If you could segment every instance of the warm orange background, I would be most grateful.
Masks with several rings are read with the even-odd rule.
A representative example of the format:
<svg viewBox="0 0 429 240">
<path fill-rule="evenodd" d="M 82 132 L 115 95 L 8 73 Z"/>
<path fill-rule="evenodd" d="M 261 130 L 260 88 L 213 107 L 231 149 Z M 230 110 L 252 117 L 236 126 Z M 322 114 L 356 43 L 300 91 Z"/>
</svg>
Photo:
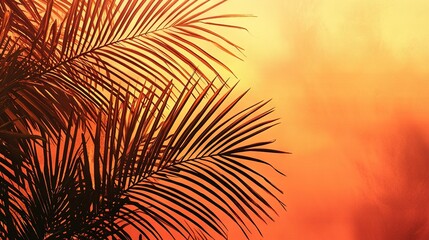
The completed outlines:
<svg viewBox="0 0 429 240">
<path fill-rule="evenodd" d="M 264 239 L 274 240 L 289 239 L 390 239 L 429 239 L 428 217 L 429 213 L 429 104 L 429 0 L 320 0 L 232 0 L 223 7 L 230 12 L 251 13 L 258 17 L 237 21 L 248 28 L 249 32 L 234 35 L 245 49 L 245 62 L 232 61 L 228 62 L 241 80 L 242 88 L 252 87 L 252 99 L 273 98 L 276 114 L 282 118 L 282 125 L 272 132 L 278 140 L 275 145 L 294 154 L 278 158 L 278 167 L 288 175 L 281 184 L 287 194 L 283 197 L 289 210 L 277 218 L 276 222 L 264 228 Z"/>
<path fill-rule="evenodd" d="M 286 179 L 273 176 L 286 194 L 281 197 L 287 205 L 288 212 L 282 212 L 275 222 L 261 227 L 264 237 L 254 235 L 252 239 L 279 240 L 394 240 L 429 239 L 429 0 L 230 0 L 218 9 L 219 13 L 249 13 L 258 16 L 254 18 L 232 19 L 230 23 L 247 27 L 249 32 L 227 30 L 226 36 L 246 49 L 244 61 L 225 57 L 224 63 L 232 69 L 240 80 L 239 89 L 252 89 L 247 99 L 252 103 L 261 99 L 273 99 L 271 105 L 276 107 L 275 116 L 281 117 L 282 123 L 264 137 L 277 138 L 276 147 L 294 154 L 277 156 L 272 160 L 279 169 L 288 175 Z M 240 240 L 235 233 L 229 239 Z"/>
</svg>

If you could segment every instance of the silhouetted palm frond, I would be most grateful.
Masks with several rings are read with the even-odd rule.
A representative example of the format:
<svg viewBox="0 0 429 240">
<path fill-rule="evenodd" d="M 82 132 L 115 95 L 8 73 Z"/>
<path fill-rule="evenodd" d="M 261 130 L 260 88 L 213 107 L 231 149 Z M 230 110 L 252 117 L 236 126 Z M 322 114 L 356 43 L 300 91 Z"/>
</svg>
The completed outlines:
<svg viewBox="0 0 429 240">
<path fill-rule="evenodd" d="M 231 218 L 247 235 L 250 231 L 249 224 L 257 226 L 253 218 L 257 217 L 264 221 L 271 218 L 275 211 L 267 197 L 280 206 L 284 206 L 276 196 L 282 192 L 250 165 L 269 164 L 247 153 L 254 152 L 281 152 L 265 147 L 271 142 L 253 142 L 252 138 L 275 125 L 277 120 L 264 120 L 271 110 L 263 110 L 266 102 L 260 102 L 240 111 L 234 110 L 244 94 L 230 101 L 229 96 L 232 90 L 224 91 L 221 86 L 210 98 L 205 97 L 211 86 L 206 87 L 197 99 L 191 98 L 197 82 L 181 94 L 171 109 L 167 109 L 167 102 L 172 96 L 172 85 L 157 100 L 153 92 L 143 93 L 129 105 L 117 98 L 111 103 L 107 115 L 100 114 L 95 129 L 80 133 L 70 120 L 66 134 L 53 141 L 47 141 L 40 145 L 31 144 L 32 159 L 27 160 L 24 184 L 3 191 L 9 200 L 6 215 L 4 224 L 9 234 L 14 231 L 19 239 L 72 238 L 98 239 L 109 237 L 128 239 L 130 228 L 134 228 L 147 239 L 162 239 L 160 232 L 167 231 L 173 237 L 180 233 L 184 238 L 197 232 L 203 236 L 218 236 L 227 237 L 227 228 L 219 216 Z M 59 143 L 52 147 L 51 142 Z"/>
<path fill-rule="evenodd" d="M 82 113 L 89 118 L 95 118 L 97 108 L 107 104 L 108 99 L 104 98 L 103 90 L 120 89 L 117 96 L 123 98 L 127 92 L 140 91 L 146 81 L 163 90 L 171 79 L 178 82 L 174 85 L 180 91 L 180 83 L 185 83 L 194 71 L 208 81 L 212 76 L 206 71 L 202 71 L 203 66 L 214 74 L 218 74 L 220 69 L 229 69 L 211 53 L 200 47 L 195 41 L 201 41 L 213 44 L 226 53 L 234 55 L 242 49 L 212 30 L 211 21 L 221 18 L 231 17 L 231 15 L 214 16 L 207 13 L 225 1 L 136 1 L 120 0 L 116 1 L 86 0 L 61 1 L 45 0 L 34 1 L 26 0 L 19 1 L 5 0 L 0 5 L 1 27 L 1 90 L 0 101 L 7 109 L 9 119 L 25 117 L 40 127 L 46 127 L 51 130 L 63 127 L 71 111 Z"/>
<path fill-rule="evenodd" d="M 266 119 L 273 109 L 265 110 L 267 102 L 260 102 L 242 109 L 238 106 L 245 93 L 231 100 L 233 88 L 229 88 L 220 73 L 221 69 L 231 71 L 214 54 L 202 47 L 200 43 L 212 44 L 224 53 L 238 57 L 239 47 L 215 31 L 216 27 L 241 28 L 216 21 L 224 18 L 244 16 L 232 14 L 210 15 L 211 11 L 226 1 L 183 0 L 139 1 L 111 0 L 38 0 L 0 1 L 0 239 L 130 239 L 138 233 L 140 239 L 162 239 L 166 234 L 173 238 L 227 238 L 229 226 L 223 221 L 229 218 L 246 236 L 258 227 L 258 222 L 270 220 L 278 207 L 285 207 L 278 196 L 282 192 L 256 168 L 267 167 L 274 173 L 280 173 L 261 157 L 261 153 L 282 153 L 269 147 L 270 141 L 255 141 L 255 137 L 277 124 L 277 120 Z"/>
</svg>

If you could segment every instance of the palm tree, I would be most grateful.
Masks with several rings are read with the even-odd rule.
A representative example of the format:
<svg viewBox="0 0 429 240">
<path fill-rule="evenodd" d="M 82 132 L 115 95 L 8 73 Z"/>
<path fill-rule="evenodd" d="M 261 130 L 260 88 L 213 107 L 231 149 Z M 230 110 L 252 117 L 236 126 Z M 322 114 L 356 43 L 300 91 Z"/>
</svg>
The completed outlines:
<svg viewBox="0 0 429 240">
<path fill-rule="evenodd" d="M 273 110 L 265 108 L 268 102 L 263 101 L 241 109 L 240 102 L 246 93 L 233 97 L 234 86 L 230 86 L 219 72 L 230 69 L 199 43 L 215 45 L 222 52 L 239 58 L 241 48 L 217 32 L 216 28 L 241 28 L 222 22 L 225 18 L 246 16 L 233 14 L 215 15 L 210 12 L 225 1 L 174 0 L 144 1 L 110 0 L 4 0 L 0 5 L 0 239 L 130 239 L 134 236 L 144 239 L 161 239 L 168 234 L 172 239 L 206 238 L 227 238 L 229 226 L 224 219 L 229 219 L 248 237 L 250 232 L 258 230 L 258 222 L 272 219 L 277 207 L 285 207 L 278 196 L 282 191 L 257 170 L 257 166 L 268 166 L 274 172 L 281 173 L 261 158 L 259 153 L 282 153 L 269 147 L 270 141 L 254 141 L 256 136 L 277 124 L 277 120 L 266 119 Z"/>
</svg>

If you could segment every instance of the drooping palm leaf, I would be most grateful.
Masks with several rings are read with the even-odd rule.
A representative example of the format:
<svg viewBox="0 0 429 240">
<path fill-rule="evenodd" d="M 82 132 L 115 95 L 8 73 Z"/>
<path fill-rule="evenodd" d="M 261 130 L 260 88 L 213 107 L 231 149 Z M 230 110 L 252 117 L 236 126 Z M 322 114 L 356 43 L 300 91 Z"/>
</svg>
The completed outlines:
<svg viewBox="0 0 429 240">
<path fill-rule="evenodd" d="M 149 99 L 140 98 L 129 108 L 117 102 L 111 107 L 106 130 L 99 128 L 93 138 L 96 148 L 92 159 L 86 163 L 94 162 L 93 169 L 100 169 L 90 174 L 91 170 L 87 166 L 87 175 L 94 175 L 91 185 L 103 187 L 98 192 L 110 192 L 111 196 L 105 199 L 115 199 L 115 193 L 121 201 L 117 217 L 138 229 L 149 239 L 159 239 L 158 228 L 168 227 L 167 231 L 179 232 L 185 237 L 191 235 L 194 228 L 198 228 L 207 236 L 227 236 L 227 230 L 218 214 L 230 218 L 248 235 L 248 224 L 253 224 L 257 228 L 254 216 L 264 221 L 270 218 L 275 211 L 268 199 L 281 206 L 284 206 L 277 197 L 281 191 L 259 172 L 249 166 L 248 163 L 269 164 L 258 157 L 246 154 L 252 152 L 281 152 L 264 147 L 271 142 L 252 142 L 253 137 L 275 125 L 277 120 L 263 120 L 272 110 L 262 110 L 266 103 L 262 102 L 238 112 L 234 108 L 244 94 L 227 104 L 227 99 L 232 89 L 225 92 L 220 88 L 208 99 L 204 99 L 211 86 L 207 86 L 196 100 L 191 95 L 198 83 L 183 92 L 171 109 L 166 109 L 166 104 L 171 95 L 171 90 L 165 91 L 155 104 L 158 108 L 151 105 L 153 97 Z"/>
<path fill-rule="evenodd" d="M 4 184 L 1 193 L 8 202 L 2 202 L 4 221 L 0 225 L 4 226 L 3 236 L 13 233 L 20 239 L 40 239 L 71 238 L 100 239 L 110 237 L 125 239 L 131 238 L 130 229 L 134 228 L 146 239 L 162 239 L 161 232 L 169 232 L 172 238 L 201 235 L 205 237 L 226 238 L 228 234 L 223 218 L 230 218 L 247 235 L 252 228 L 249 224 L 257 228 L 255 217 L 265 221 L 275 214 L 275 206 L 283 206 L 277 195 L 282 192 L 259 172 L 250 166 L 255 163 L 264 165 L 269 164 L 248 152 L 280 152 L 264 147 L 271 142 L 257 142 L 250 140 L 256 135 L 275 125 L 276 120 L 263 120 L 272 110 L 263 110 L 265 101 L 240 111 L 234 110 L 244 94 L 231 101 L 228 99 L 232 89 L 226 91 L 221 87 L 208 98 L 204 98 L 211 86 L 206 87 L 197 99 L 190 97 L 198 83 L 193 83 L 179 98 L 175 105 L 167 109 L 167 101 L 172 98 L 171 86 L 154 102 L 155 96 L 154 92 L 143 92 L 131 105 L 116 98 L 111 104 L 107 115 L 100 114 L 95 129 L 79 133 L 79 126 L 74 126 L 73 121 L 69 121 L 67 133 L 54 141 L 47 141 L 40 144 L 34 143 L 29 147 L 32 157 L 25 165 L 28 170 L 24 174 L 24 184 L 17 186 L 13 184 Z M 219 144 L 224 147 L 216 148 Z"/>
<path fill-rule="evenodd" d="M 225 1 L 175 1 L 171 0 L 155 1 L 137 1 L 119 0 L 115 1 L 87 0 L 23 0 L 19 1 L 5 0 L 0 5 L 0 14 L 2 22 L 0 38 L 2 57 L 1 89 L 0 102 L 7 107 L 9 120 L 24 117 L 33 124 L 30 128 L 45 128 L 51 131 L 65 127 L 70 112 L 74 111 L 91 119 L 95 118 L 97 108 L 107 104 L 103 91 L 112 92 L 111 89 L 121 89 L 116 93 L 121 99 L 129 92 L 140 91 L 147 81 L 162 91 L 170 80 L 177 81 L 174 85 L 177 92 L 195 70 L 206 80 L 219 73 L 223 69 L 230 71 L 213 53 L 193 43 L 197 40 L 211 44 L 226 53 L 236 56 L 242 49 L 213 30 L 213 25 L 208 22 L 214 19 L 230 17 L 231 15 L 212 16 L 210 12 Z"/>
</svg>

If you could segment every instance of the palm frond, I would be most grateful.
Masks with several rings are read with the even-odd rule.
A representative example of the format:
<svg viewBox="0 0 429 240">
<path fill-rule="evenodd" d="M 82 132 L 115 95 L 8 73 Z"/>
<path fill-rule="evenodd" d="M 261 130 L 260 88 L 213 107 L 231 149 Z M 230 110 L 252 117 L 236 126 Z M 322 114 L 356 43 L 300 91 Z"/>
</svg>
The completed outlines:
<svg viewBox="0 0 429 240">
<path fill-rule="evenodd" d="M 36 22 L 25 15 L 29 11 L 24 11 L 19 8 L 19 3 L 14 1 L 4 1 L 0 6 L 0 11 L 3 23 L 1 29 L 0 50 L 1 48 L 0 63 L 1 67 L 0 74 L 0 101 L 1 105 L 0 110 L 1 120 L 0 124 L 3 125 L 9 122 L 14 122 L 11 127 L 23 134 L 28 134 L 33 130 L 43 128 L 42 131 L 49 131 L 53 133 L 60 129 L 64 129 L 71 111 L 81 112 L 86 113 L 89 117 L 92 112 L 95 112 L 95 108 L 89 99 L 80 97 L 79 91 L 69 91 L 68 89 L 79 89 L 83 93 L 83 87 L 79 85 L 70 88 L 66 85 L 74 85 L 68 82 L 66 75 L 62 80 L 51 78 L 48 75 L 46 79 L 26 79 L 28 76 L 37 71 L 46 63 L 34 57 L 34 53 L 41 44 L 46 48 L 50 44 L 46 44 L 41 36 L 42 32 L 35 27 Z M 52 38 L 56 38 L 57 34 L 51 32 Z"/>
<path fill-rule="evenodd" d="M 254 138 L 277 124 L 277 120 L 267 119 L 273 109 L 264 110 L 269 102 L 260 102 L 238 111 L 241 100 L 246 93 L 230 100 L 234 87 L 228 88 L 221 71 L 230 69 L 199 43 L 211 44 L 225 53 L 237 57 L 242 49 L 214 30 L 219 27 L 236 29 L 241 27 L 226 24 L 218 20 L 245 16 L 232 14 L 219 15 L 211 14 L 213 10 L 226 1 L 190 0 L 133 1 L 117 0 L 37 0 L 4 0 L 0 5 L 0 238 L 19 239 L 104 239 L 108 238 L 132 239 L 129 229 L 138 230 L 140 239 L 162 239 L 166 233 L 174 239 L 227 237 L 229 227 L 223 219 L 228 217 L 247 236 L 258 228 L 258 222 L 272 220 L 278 207 L 285 207 L 279 197 L 282 191 L 253 167 L 259 166 L 268 167 L 274 173 L 280 173 L 260 154 L 281 152 L 270 148 L 271 141 L 255 141 Z"/>
<path fill-rule="evenodd" d="M 257 221 L 253 220 L 255 216 L 262 221 L 271 220 L 276 211 L 272 204 L 284 206 L 278 196 L 282 191 L 260 173 L 251 167 L 252 164 L 270 166 L 274 172 L 279 172 L 268 163 L 249 153 L 282 153 L 267 147 L 271 142 L 252 142 L 253 137 L 277 124 L 277 120 L 262 120 L 273 110 L 262 110 L 267 102 L 261 102 L 234 114 L 236 105 L 245 94 L 241 95 L 229 104 L 225 103 L 232 90 L 224 91 L 222 87 L 206 100 L 206 94 L 211 89 L 208 85 L 196 100 L 191 96 L 198 83 L 194 83 L 183 92 L 171 109 L 166 109 L 166 104 L 171 96 L 171 88 L 160 97 L 154 107 L 151 103 L 153 98 L 140 98 L 129 107 L 117 101 L 109 110 L 106 129 L 98 128 L 92 139 L 96 147 L 92 158 L 88 156 L 87 165 L 92 161 L 94 165 L 86 168 L 87 175 L 94 175 L 91 185 L 103 187 L 98 192 L 115 190 L 109 194 L 119 194 L 120 199 L 126 199 L 118 210 L 118 217 L 136 228 L 149 239 L 160 239 L 157 229 L 168 227 L 167 231 L 175 237 L 174 232 L 179 233 L 184 237 L 194 235 L 193 229 L 198 229 L 206 236 L 227 236 L 227 227 L 223 225 L 220 215 L 231 218 L 245 234 L 249 233 L 249 223 L 257 230 Z"/>
<path fill-rule="evenodd" d="M 40 78 L 51 72 L 60 72 L 64 69 L 78 71 L 82 77 L 94 80 L 93 74 L 90 70 L 85 71 L 84 65 L 89 64 L 103 70 L 108 66 L 109 74 L 117 75 L 117 80 L 141 86 L 141 80 L 145 80 L 164 89 L 165 85 L 172 79 L 185 82 L 196 68 L 199 75 L 208 81 L 212 76 L 201 70 L 204 66 L 217 75 L 221 69 L 232 71 L 212 54 L 195 44 L 196 40 L 213 44 L 218 48 L 227 53 L 235 56 L 243 49 L 212 30 L 208 20 L 227 18 L 233 15 L 210 16 L 209 12 L 226 1 L 174 1 L 170 0 L 158 1 L 127 1 L 123 0 L 113 1 L 90 0 L 58 1 L 47 0 L 45 8 L 39 1 L 36 7 L 31 1 L 24 1 L 20 4 L 13 1 L 6 1 L 6 5 L 18 16 L 12 29 L 19 29 L 23 37 L 19 44 L 30 47 L 27 51 L 28 57 L 41 64 L 25 78 Z M 108 73 L 98 75 L 98 83 L 107 88 L 112 84 L 111 78 L 104 78 Z M 65 12 L 64 17 L 55 16 L 54 12 Z M 241 17 L 246 15 L 234 15 L 236 17 Z M 122 66 L 123 70 L 114 66 Z M 120 87 L 124 85 L 115 82 Z M 28 19 L 27 15 L 34 16 Z M 77 70 L 76 65 L 80 66 Z"/>
<path fill-rule="evenodd" d="M 24 161 L 23 184 L 17 184 L 12 175 L 2 179 L 2 194 L 13 202 L 2 202 L 4 221 L 2 225 L 10 235 L 12 231 L 21 239 L 80 237 L 92 239 L 111 237 L 129 239 L 128 228 L 135 228 L 147 239 L 162 239 L 160 232 L 169 232 L 172 238 L 200 235 L 215 238 L 219 236 L 226 238 L 228 227 L 223 222 L 224 217 L 230 218 L 247 236 L 251 231 L 249 224 L 258 231 L 256 217 L 262 221 L 271 220 L 276 211 L 274 206 L 284 206 L 278 196 L 282 192 L 251 165 L 270 165 L 250 152 L 281 153 L 266 146 L 272 142 L 254 142 L 248 140 L 276 124 L 276 120 L 263 120 L 272 110 L 262 110 L 267 102 L 261 102 L 239 111 L 234 110 L 244 94 L 226 104 L 233 88 L 226 91 L 222 87 L 207 99 L 202 94 L 197 98 L 190 97 L 198 83 L 194 83 L 183 92 L 174 106 L 167 108 L 167 102 L 172 96 L 171 85 L 153 105 L 154 93 L 144 92 L 131 105 L 116 98 L 111 104 L 107 115 L 100 114 L 95 129 L 80 134 L 70 119 L 66 135 L 60 134 L 56 141 L 34 142 L 28 148 L 32 159 Z M 211 86 L 207 86 L 202 93 L 207 93 Z M 52 142 L 59 143 L 51 147 Z"/>
<path fill-rule="evenodd" d="M 227 103 L 233 88 L 226 91 L 221 86 L 210 98 L 204 96 L 212 88 L 208 85 L 197 99 L 191 97 L 198 83 L 190 84 L 170 109 L 166 105 L 172 97 L 172 85 L 157 99 L 154 92 L 144 92 L 130 104 L 113 97 L 107 115 L 99 114 L 95 130 L 87 129 L 82 134 L 77 130 L 81 128 L 70 118 L 67 129 L 54 140 L 44 135 L 45 142 L 31 141 L 23 160 L 20 181 L 12 174 L 16 171 L 2 171 L 0 194 L 4 197 L 1 203 L 2 236 L 15 236 L 20 239 L 63 238 L 80 238 L 95 239 L 111 237 L 130 240 L 129 228 L 135 228 L 145 239 L 162 239 L 160 232 L 169 232 L 172 238 L 177 238 L 179 234 L 184 239 L 190 236 L 220 237 L 227 238 L 228 227 L 224 223 L 224 217 L 231 218 L 247 237 L 252 228 L 258 230 L 256 218 L 262 221 L 272 220 L 272 215 L 277 213 L 274 206 L 284 206 L 278 195 L 282 191 L 254 168 L 254 164 L 271 166 L 270 164 L 251 153 L 282 153 L 268 147 L 271 141 L 253 142 L 253 137 L 276 125 L 276 120 L 263 120 L 272 110 L 263 110 L 267 102 L 261 102 L 239 111 L 235 110 L 244 93 Z M 1 158 L 1 168 L 11 167 L 12 163 Z M 129 94 L 125 99 L 132 100 Z M 272 167 L 272 172 L 279 172 Z"/>
<path fill-rule="evenodd" d="M 221 69 L 232 71 L 211 53 L 194 41 L 207 42 L 228 54 L 236 56 L 242 49 L 211 29 L 212 25 L 205 22 L 209 19 L 214 19 L 210 12 L 225 1 L 174 1 L 170 0 L 156 1 L 132 1 L 120 0 L 116 1 L 86 0 L 61 1 L 45 0 L 34 1 L 24 0 L 20 1 L 4 0 L 0 6 L 2 25 L 1 33 L 2 69 L 0 86 L 2 90 L 1 101 L 10 110 L 9 119 L 24 117 L 32 123 L 28 128 L 36 128 L 44 127 L 53 132 L 57 129 L 64 128 L 71 111 L 85 115 L 90 119 L 95 119 L 97 110 L 101 106 L 106 106 L 109 99 L 104 98 L 104 93 L 118 88 L 117 95 L 123 99 L 127 92 L 139 91 L 149 83 L 162 91 L 172 79 L 178 82 L 174 84 L 177 94 L 196 69 L 198 75 L 207 80 L 212 77 L 210 72 L 222 79 Z M 226 15 L 219 18 L 231 16 Z"/>
</svg>

